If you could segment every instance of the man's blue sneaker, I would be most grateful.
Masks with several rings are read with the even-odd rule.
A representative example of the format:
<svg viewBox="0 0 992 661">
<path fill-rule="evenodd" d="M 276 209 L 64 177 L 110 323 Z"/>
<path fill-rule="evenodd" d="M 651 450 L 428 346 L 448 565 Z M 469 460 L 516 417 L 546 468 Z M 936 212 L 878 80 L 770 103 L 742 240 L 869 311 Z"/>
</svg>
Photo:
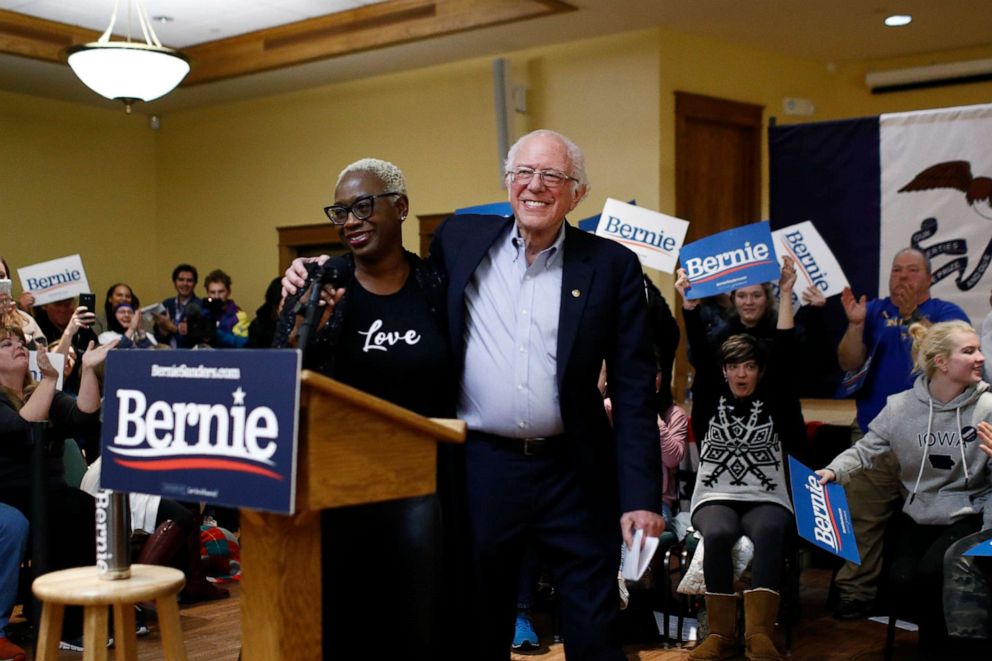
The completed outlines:
<svg viewBox="0 0 992 661">
<path fill-rule="evenodd" d="M 517 613 L 515 628 L 515 633 L 511 648 L 517 651 L 536 650 L 539 646 L 539 639 L 528 614 L 523 612 Z"/>
</svg>

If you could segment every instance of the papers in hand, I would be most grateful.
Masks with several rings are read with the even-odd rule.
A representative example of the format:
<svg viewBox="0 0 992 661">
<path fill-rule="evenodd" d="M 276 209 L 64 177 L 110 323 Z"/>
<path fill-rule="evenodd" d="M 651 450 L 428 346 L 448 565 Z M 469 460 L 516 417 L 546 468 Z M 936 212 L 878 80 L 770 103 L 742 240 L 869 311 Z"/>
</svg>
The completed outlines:
<svg viewBox="0 0 992 661">
<path fill-rule="evenodd" d="M 621 570 L 623 578 L 627 580 L 636 581 L 642 577 L 657 549 L 659 542 L 659 537 L 644 537 L 643 528 L 635 531 L 633 542 L 633 548 L 629 548 L 622 543 L 622 557 Z"/>
<path fill-rule="evenodd" d="M 145 318 L 151 320 L 156 315 L 166 312 L 166 307 L 160 302 L 141 307 L 141 311 Z"/>
</svg>

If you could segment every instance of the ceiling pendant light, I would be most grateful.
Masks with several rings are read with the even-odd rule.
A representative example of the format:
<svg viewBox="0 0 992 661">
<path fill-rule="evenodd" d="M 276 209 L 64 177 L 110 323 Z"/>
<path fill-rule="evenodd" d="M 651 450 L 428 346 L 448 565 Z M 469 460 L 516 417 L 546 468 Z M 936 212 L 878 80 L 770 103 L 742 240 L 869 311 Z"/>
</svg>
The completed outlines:
<svg viewBox="0 0 992 661">
<path fill-rule="evenodd" d="M 105 98 L 123 101 L 129 114 L 134 101 L 151 101 L 171 92 L 180 83 L 190 70 L 189 62 L 180 52 L 163 46 L 154 31 L 143 6 L 141 0 L 128 0 L 128 32 L 126 41 L 109 41 L 117 18 L 120 0 L 116 0 L 109 26 L 96 42 L 72 46 L 65 50 L 68 63 L 80 80 L 88 87 Z M 131 41 L 131 7 L 135 8 L 145 43 Z"/>
</svg>

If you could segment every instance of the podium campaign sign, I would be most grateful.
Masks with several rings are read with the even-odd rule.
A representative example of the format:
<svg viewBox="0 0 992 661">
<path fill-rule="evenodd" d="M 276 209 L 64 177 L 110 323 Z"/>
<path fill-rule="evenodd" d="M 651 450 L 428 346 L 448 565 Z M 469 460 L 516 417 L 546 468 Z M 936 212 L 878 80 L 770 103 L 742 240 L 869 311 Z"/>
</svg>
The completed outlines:
<svg viewBox="0 0 992 661">
<path fill-rule="evenodd" d="M 683 246 L 680 257 L 680 261 L 689 279 L 690 287 L 686 293 L 687 299 L 696 299 L 721 294 L 738 288 L 777 280 L 780 274 L 768 221 L 762 221 L 718 233 Z"/>
<path fill-rule="evenodd" d="M 667 273 L 673 273 L 689 225 L 687 221 L 610 198 L 608 198 L 598 222 L 595 234 L 621 243 L 637 254 L 644 265 Z"/>
<path fill-rule="evenodd" d="M 34 307 L 74 297 L 81 293 L 91 292 L 80 255 L 76 254 L 16 269 L 23 291 L 31 292 L 35 299 Z"/>
<path fill-rule="evenodd" d="M 784 256 L 790 256 L 794 260 L 797 273 L 797 279 L 794 296 L 799 305 L 803 305 L 801 297 L 796 295 L 810 286 L 818 288 L 827 298 L 841 293 L 849 284 L 836 258 L 811 221 L 806 221 L 772 232 L 774 247 L 779 263 Z"/>
<path fill-rule="evenodd" d="M 800 536 L 817 546 L 827 551 L 856 564 L 860 564 L 860 558 L 855 539 L 848 505 L 843 487 L 837 483 L 820 484 L 818 475 L 790 455 L 789 459 L 793 504 L 798 532 Z"/>
<path fill-rule="evenodd" d="M 294 350 L 153 351 L 118 350 L 108 353 L 101 444 L 103 460 L 101 487 L 120 491 L 155 494 L 179 500 L 197 501 L 283 513 L 294 511 L 299 394 L 300 354 Z"/>
</svg>

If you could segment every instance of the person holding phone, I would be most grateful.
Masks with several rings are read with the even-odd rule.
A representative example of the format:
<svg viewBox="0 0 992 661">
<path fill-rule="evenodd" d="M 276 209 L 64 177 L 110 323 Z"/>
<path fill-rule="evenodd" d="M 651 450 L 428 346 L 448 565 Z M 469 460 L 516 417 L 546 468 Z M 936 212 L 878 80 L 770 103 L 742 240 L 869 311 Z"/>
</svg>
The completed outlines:
<svg viewBox="0 0 992 661">
<path fill-rule="evenodd" d="M 34 338 L 45 336 L 33 317 L 25 311 L 21 310 L 12 295 L 11 271 L 6 260 L 0 255 L 0 325 L 5 326 L 16 325 L 20 327 L 29 343 L 33 343 Z M 33 296 L 29 299 L 33 302 Z"/>
<path fill-rule="evenodd" d="M 70 393 L 77 392 L 81 378 L 79 359 L 90 342 L 98 344 L 98 338 L 92 328 L 96 321 L 96 315 L 86 306 L 77 306 L 73 297 L 40 306 L 37 315 L 38 324 L 44 333 L 43 340 L 50 346 L 52 351 L 66 355 L 66 374 L 63 384 L 63 391 Z"/>
</svg>

